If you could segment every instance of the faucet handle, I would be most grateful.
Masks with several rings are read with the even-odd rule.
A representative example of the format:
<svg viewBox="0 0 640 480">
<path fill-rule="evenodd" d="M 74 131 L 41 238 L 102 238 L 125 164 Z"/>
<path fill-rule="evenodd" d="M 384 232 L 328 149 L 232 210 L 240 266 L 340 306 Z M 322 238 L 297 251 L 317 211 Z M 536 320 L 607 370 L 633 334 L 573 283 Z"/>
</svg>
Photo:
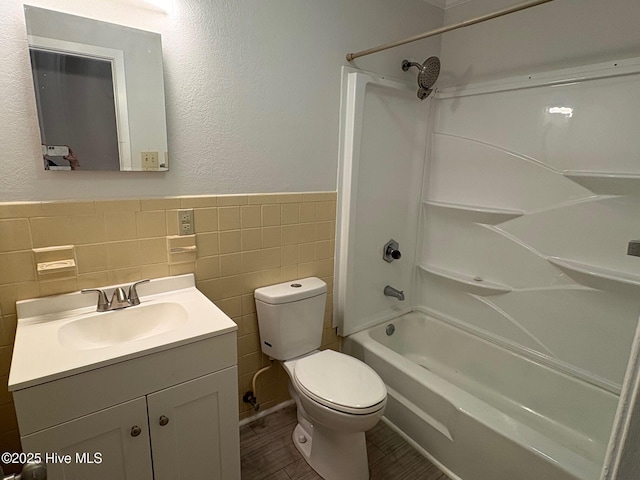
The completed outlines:
<svg viewBox="0 0 640 480">
<path fill-rule="evenodd" d="M 384 245 L 383 250 L 383 258 L 386 262 L 390 263 L 401 258 L 401 253 L 399 250 L 399 243 L 392 239 Z"/>
<path fill-rule="evenodd" d="M 97 307 L 96 311 L 101 312 L 107 311 L 109 307 L 109 302 L 107 298 L 106 294 L 103 290 L 99 289 L 84 289 L 80 291 L 82 294 L 94 292 L 98 292 L 98 300 Z"/>
<path fill-rule="evenodd" d="M 138 281 L 130 285 L 128 294 L 128 298 L 130 305 L 134 306 L 140 304 L 140 300 L 136 288 L 139 284 L 148 282 L 151 280 L 147 279 L 142 280 Z"/>
</svg>

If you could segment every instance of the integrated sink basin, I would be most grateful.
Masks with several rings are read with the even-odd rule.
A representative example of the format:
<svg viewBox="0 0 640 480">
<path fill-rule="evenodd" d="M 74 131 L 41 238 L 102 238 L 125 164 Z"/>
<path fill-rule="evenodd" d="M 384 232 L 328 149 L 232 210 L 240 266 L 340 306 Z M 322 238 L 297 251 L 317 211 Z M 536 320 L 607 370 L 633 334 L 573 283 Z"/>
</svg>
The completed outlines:
<svg viewBox="0 0 640 480">
<path fill-rule="evenodd" d="M 141 304 L 104 312 L 97 312 L 96 295 L 83 295 L 79 292 L 21 301 L 17 302 L 18 323 L 9 380 L 9 389 L 14 391 L 120 362 L 207 339 L 237 330 L 237 325 L 196 288 L 193 274 L 154 279 L 137 287 Z M 116 285 L 102 288 L 110 299 L 114 289 L 127 285 Z"/>
<path fill-rule="evenodd" d="M 69 348 L 83 350 L 107 347 L 122 343 L 134 341 L 161 334 L 179 327 L 188 321 L 188 312 L 178 303 L 161 302 L 145 304 L 107 312 L 91 314 L 66 323 L 58 329 L 58 337 L 60 344 Z"/>
</svg>

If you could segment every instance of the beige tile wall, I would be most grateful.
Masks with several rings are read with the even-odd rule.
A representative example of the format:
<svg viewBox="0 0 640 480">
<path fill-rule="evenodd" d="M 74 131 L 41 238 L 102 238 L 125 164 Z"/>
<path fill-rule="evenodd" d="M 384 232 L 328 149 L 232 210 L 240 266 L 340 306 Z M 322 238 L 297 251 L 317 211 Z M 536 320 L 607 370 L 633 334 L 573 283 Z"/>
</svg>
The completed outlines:
<svg viewBox="0 0 640 480">
<path fill-rule="evenodd" d="M 69 292 L 81 289 L 191 272 L 195 273 L 197 287 L 238 324 L 238 356 L 240 417 L 245 418 L 255 413 L 240 398 L 251 386 L 252 375 L 270 362 L 260 351 L 253 291 L 257 287 L 310 276 L 318 276 L 327 282 L 332 293 L 336 198 L 335 192 L 256 195 L 203 196 L 97 201 L 13 203 L 0 203 L 0 451 L 15 451 L 20 445 L 11 394 L 6 390 L 16 326 L 16 300 Z M 49 279 L 37 274 L 33 249 L 74 244 L 77 272 L 62 278 Z M 186 263 L 169 263 L 167 256 L 167 237 L 178 233 L 178 208 L 194 208 L 197 254 L 182 258 Z M 256 390 L 262 410 L 288 399 L 287 376 L 277 365 L 259 377 Z M 329 292 L 325 316 L 323 348 L 339 349 L 339 338 L 331 327 L 332 296 Z"/>
</svg>

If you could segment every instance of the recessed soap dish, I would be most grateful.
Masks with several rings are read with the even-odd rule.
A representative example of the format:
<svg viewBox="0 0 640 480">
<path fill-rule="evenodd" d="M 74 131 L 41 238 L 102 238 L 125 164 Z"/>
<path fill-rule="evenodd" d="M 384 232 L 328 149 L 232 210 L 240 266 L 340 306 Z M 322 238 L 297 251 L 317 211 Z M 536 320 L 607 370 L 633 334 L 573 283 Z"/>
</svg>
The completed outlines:
<svg viewBox="0 0 640 480">
<path fill-rule="evenodd" d="M 39 275 L 43 274 L 54 273 L 60 273 L 70 271 L 75 271 L 76 265 L 74 259 L 68 259 L 64 260 L 59 260 L 46 262 L 42 262 L 37 264 L 37 270 Z"/>
<path fill-rule="evenodd" d="M 63 278 L 74 277 L 77 273 L 77 266 L 76 262 L 75 249 L 73 245 L 63 245 L 41 248 L 34 248 L 34 261 L 39 280 L 55 280 Z"/>
</svg>

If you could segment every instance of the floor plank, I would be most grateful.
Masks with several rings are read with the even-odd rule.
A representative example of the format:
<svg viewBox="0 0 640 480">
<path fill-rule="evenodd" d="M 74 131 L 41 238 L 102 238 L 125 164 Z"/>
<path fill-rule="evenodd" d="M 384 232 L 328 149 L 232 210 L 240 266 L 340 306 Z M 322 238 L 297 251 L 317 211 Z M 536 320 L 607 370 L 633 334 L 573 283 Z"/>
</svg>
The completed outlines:
<svg viewBox="0 0 640 480">
<path fill-rule="evenodd" d="M 291 405 L 242 427 L 240 431 L 242 480 L 323 480 L 320 476 L 307 464 L 295 447 L 291 438 L 292 433 L 297 423 L 295 405 Z M 379 422 L 373 429 L 366 433 L 367 441 L 367 448 L 371 480 L 448 480 L 448 477 L 407 443 L 394 431 L 383 422 Z"/>
</svg>

